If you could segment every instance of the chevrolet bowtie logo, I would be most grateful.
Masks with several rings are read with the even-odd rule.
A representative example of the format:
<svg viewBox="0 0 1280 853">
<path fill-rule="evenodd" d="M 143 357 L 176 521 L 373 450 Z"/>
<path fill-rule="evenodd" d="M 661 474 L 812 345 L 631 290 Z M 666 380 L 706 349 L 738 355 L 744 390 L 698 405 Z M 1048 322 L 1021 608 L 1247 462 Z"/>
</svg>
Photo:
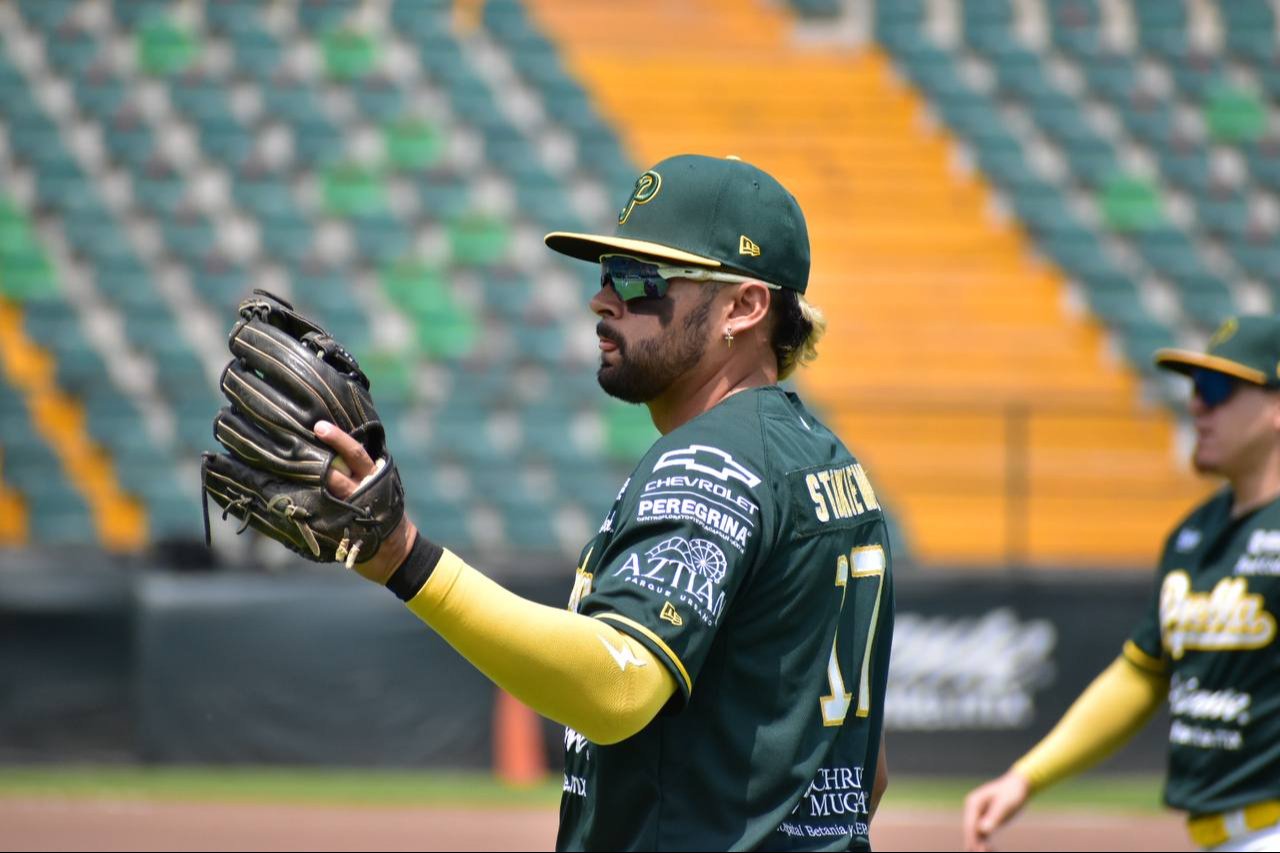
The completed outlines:
<svg viewBox="0 0 1280 853">
<path fill-rule="evenodd" d="M 748 255 L 754 257 L 760 256 L 761 252 L 760 247 L 745 235 L 740 235 L 739 255 Z"/>
</svg>

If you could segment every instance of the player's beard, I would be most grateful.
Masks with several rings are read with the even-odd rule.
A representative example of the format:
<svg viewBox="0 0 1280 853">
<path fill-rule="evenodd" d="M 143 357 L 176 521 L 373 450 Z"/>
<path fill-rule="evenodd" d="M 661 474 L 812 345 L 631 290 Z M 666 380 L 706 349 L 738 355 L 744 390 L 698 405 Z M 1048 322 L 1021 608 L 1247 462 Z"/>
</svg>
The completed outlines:
<svg viewBox="0 0 1280 853">
<path fill-rule="evenodd" d="M 677 378 L 703 358 L 707 344 L 706 325 L 714 295 L 709 287 L 700 304 L 690 312 L 678 326 L 669 326 L 656 336 L 632 343 L 603 321 L 597 326 L 597 334 L 617 345 L 617 364 L 602 364 L 597 375 L 598 383 L 607 394 L 628 403 L 646 403 L 657 398 L 670 388 Z"/>
</svg>

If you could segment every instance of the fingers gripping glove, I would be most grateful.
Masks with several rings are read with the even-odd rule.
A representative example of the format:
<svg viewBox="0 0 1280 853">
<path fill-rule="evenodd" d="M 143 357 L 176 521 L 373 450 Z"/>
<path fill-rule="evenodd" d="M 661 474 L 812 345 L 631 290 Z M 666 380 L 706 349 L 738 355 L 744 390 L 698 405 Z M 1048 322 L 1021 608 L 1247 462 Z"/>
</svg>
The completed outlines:
<svg viewBox="0 0 1280 853">
<path fill-rule="evenodd" d="M 205 496 L 243 523 L 238 533 L 251 527 L 317 562 L 344 562 L 349 566 L 370 559 L 403 517 L 404 496 L 401 481 L 386 447 L 385 431 L 369 396 L 369 382 L 354 358 L 321 327 L 294 311 L 290 303 L 259 289 L 239 306 L 239 317 L 228 339 L 233 359 L 223 371 L 219 385 L 230 405 L 220 410 L 213 423 L 214 436 L 230 453 L 203 455 L 202 480 Z M 314 437 L 313 428 L 320 419 L 333 423 L 358 440 L 378 466 L 354 495 L 344 500 L 327 491 L 325 476 L 337 458 L 334 450 Z M 206 540 L 209 535 L 206 509 Z"/>
</svg>

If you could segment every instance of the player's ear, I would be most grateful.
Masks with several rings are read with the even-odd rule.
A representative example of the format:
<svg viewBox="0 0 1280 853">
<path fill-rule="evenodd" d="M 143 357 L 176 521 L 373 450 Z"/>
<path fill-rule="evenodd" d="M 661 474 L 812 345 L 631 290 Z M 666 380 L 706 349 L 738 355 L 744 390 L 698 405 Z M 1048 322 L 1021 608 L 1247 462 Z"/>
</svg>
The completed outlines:
<svg viewBox="0 0 1280 853">
<path fill-rule="evenodd" d="M 733 286 L 733 296 L 726 319 L 732 323 L 736 331 L 743 332 L 763 324 L 768 313 L 772 297 L 771 290 L 764 284 L 757 281 L 749 281 Z"/>
</svg>

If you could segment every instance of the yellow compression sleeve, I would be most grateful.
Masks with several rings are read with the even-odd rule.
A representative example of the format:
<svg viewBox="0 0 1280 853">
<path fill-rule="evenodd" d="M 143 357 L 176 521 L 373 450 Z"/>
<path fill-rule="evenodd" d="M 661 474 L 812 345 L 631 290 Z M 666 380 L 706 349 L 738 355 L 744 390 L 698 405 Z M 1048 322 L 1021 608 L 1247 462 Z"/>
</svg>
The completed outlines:
<svg viewBox="0 0 1280 853">
<path fill-rule="evenodd" d="M 1086 769 L 1107 756 L 1126 742 L 1148 721 L 1167 696 L 1169 680 L 1167 676 L 1138 667 L 1122 656 L 1118 658 L 1091 683 L 1072 705 L 1049 734 L 1013 765 L 1013 769 L 1025 777 L 1035 792 Z"/>
<path fill-rule="evenodd" d="M 529 601 L 499 586 L 446 549 L 425 585 L 406 606 L 496 684 L 539 713 L 571 727 L 596 744 L 616 743 L 638 732 L 652 720 L 677 689 L 674 676 L 647 647 L 603 621 Z"/>
</svg>

